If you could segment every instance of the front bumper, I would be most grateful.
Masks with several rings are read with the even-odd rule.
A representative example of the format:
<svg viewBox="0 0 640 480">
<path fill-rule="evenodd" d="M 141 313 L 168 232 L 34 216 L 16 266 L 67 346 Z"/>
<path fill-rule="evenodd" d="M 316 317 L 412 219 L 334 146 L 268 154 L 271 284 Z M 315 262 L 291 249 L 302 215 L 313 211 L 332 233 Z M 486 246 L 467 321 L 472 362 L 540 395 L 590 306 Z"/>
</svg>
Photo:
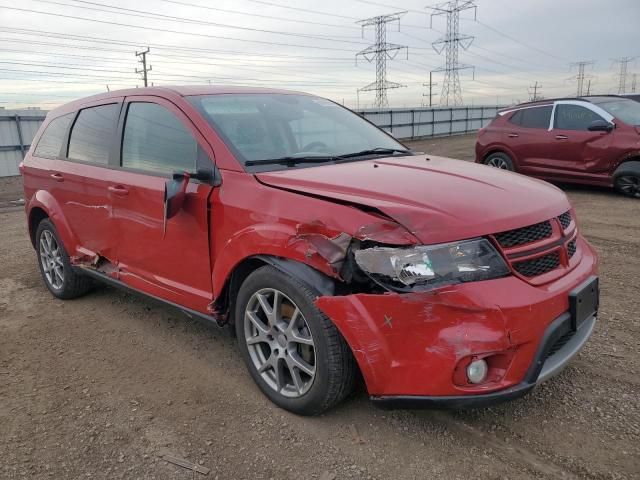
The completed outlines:
<svg viewBox="0 0 640 480">
<path fill-rule="evenodd" d="M 567 322 L 570 293 L 597 272 L 597 257 L 590 245 L 580 236 L 579 241 L 580 261 L 566 274 L 542 285 L 533 285 L 513 276 L 492 280 L 453 285 L 427 292 L 412 293 L 360 294 L 318 297 L 315 303 L 334 323 L 351 348 L 372 399 L 382 404 L 447 406 L 484 405 L 519 397 L 560 370 L 577 352 L 590 335 L 596 319 L 585 320 L 573 337 L 553 355 L 544 355 L 544 350 L 551 341 L 547 337 L 563 331 Z M 483 384 L 472 385 L 459 382 L 460 365 L 469 358 L 500 354 L 506 360 L 500 374 Z"/>
<path fill-rule="evenodd" d="M 454 409 L 465 408 L 484 407 L 519 398 L 531 391 L 534 387 L 559 373 L 581 349 L 587 341 L 593 331 L 596 321 L 596 317 L 592 316 L 581 324 L 577 331 L 571 332 L 571 316 L 566 313 L 551 323 L 546 332 L 524 381 L 512 387 L 502 390 L 485 394 L 471 395 L 445 396 L 372 396 L 370 401 L 382 408 L 449 408 Z M 560 342 L 564 344 L 550 356 L 550 351 Z M 567 335 L 571 335 L 567 342 L 562 341 Z"/>
</svg>

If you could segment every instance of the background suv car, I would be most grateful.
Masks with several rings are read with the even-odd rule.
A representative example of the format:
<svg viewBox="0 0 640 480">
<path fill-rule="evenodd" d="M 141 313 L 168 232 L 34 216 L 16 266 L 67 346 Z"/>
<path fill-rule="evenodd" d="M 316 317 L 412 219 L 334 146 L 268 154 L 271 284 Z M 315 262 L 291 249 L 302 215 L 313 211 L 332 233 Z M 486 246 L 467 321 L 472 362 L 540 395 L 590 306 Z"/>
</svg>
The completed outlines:
<svg viewBox="0 0 640 480">
<path fill-rule="evenodd" d="M 479 131 L 476 147 L 476 162 L 521 173 L 550 181 L 569 182 L 605 186 L 615 186 L 620 192 L 640 199 L 640 103 L 617 96 L 594 96 L 571 99 L 547 100 L 523 104 L 500 111 L 494 120 L 486 127 Z"/>
</svg>

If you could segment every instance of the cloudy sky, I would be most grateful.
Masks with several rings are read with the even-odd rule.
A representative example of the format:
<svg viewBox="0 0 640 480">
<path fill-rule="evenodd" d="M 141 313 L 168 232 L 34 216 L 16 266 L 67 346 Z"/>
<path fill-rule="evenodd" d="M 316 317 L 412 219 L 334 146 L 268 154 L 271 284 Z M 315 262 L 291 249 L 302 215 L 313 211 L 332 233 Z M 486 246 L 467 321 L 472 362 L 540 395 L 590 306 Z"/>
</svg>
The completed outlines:
<svg viewBox="0 0 640 480">
<path fill-rule="evenodd" d="M 424 7 L 435 4 L 418 0 L 179 0 L 23 0 L 19 2 L 0 0 L 0 107 L 11 108 L 38 106 L 48 109 L 72 99 L 111 89 L 142 86 L 135 52 L 149 47 L 150 80 L 156 85 L 208 83 L 269 86 L 308 91 L 356 107 L 357 89 L 375 81 L 375 65 L 361 58 L 355 63 L 355 54 L 372 43 L 375 32 L 369 27 L 363 31 L 356 21 L 369 17 L 406 11 L 399 23 L 388 24 L 387 42 L 408 46 L 408 56 L 403 52 L 387 64 L 388 80 L 406 85 L 388 92 L 390 106 L 420 106 L 430 72 L 444 65 L 444 55 L 438 55 L 430 45 L 445 32 L 445 17 L 433 17 L 433 28 L 429 28 L 430 11 Z M 460 73 L 465 104 L 503 104 L 529 99 L 529 87 L 537 81 L 544 97 L 576 94 L 573 61 L 594 61 L 586 70 L 591 79 L 591 93 L 617 93 L 618 83 L 616 58 L 639 56 L 638 27 L 640 0 L 477 0 L 477 21 L 472 9 L 461 13 L 460 32 L 475 37 L 469 49 L 460 51 L 460 62 L 475 66 L 475 77 L 469 69 Z M 629 64 L 628 91 L 632 90 L 632 72 L 640 72 L 640 57 Z M 438 101 L 443 74 L 434 72 L 434 104 Z M 362 108 L 372 104 L 374 93 L 362 92 L 358 97 Z"/>
</svg>

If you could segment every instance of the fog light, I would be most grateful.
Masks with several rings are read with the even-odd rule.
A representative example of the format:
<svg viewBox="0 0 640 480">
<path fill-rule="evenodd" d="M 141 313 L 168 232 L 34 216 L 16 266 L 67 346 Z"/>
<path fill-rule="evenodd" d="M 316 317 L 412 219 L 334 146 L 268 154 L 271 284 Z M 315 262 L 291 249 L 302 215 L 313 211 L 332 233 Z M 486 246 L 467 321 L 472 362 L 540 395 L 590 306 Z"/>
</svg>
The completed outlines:
<svg viewBox="0 0 640 480">
<path fill-rule="evenodd" d="M 481 383 L 486 379 L 488 368 L 486 361 L 482 359 L 471 362 L 466 368 L 467 377 L 471 383 L 477 384 Z"/>
</svg>

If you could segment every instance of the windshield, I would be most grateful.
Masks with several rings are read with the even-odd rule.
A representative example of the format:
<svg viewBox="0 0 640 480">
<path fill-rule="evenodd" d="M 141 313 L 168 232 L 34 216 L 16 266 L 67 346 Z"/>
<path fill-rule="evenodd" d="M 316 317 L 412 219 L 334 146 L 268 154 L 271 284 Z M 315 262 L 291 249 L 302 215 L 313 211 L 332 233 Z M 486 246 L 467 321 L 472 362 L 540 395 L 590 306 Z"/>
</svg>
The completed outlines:
<svg viewBox="0 0 640 480">
<path fill-rule="evenodd" d="M 640 103 L 627 99 L 616 97 L 598 97 L 590 99 L 590 101 L 599 106 L 612 115 L 629 125 L 640 126 Z"/>
<path fill-rule="evenodd" d="M 350 161 L 367 158 L 377 155 L 391 155 L 390 151 L 405 152 L 406 148 L 388 135 L 349 110 L 323 98 L 296 94 L 222 94 L 214 95 L 190 96 L 189 100 L 195 105 L 245 166 L 253 171 L 265 171 L 300 166 L 310 166 L 324 162 L 338 161 L 338 157 L 348 155 Z M 288 159 L 290 163 L 270 162 L 278 159 Z"/>
</svg>

